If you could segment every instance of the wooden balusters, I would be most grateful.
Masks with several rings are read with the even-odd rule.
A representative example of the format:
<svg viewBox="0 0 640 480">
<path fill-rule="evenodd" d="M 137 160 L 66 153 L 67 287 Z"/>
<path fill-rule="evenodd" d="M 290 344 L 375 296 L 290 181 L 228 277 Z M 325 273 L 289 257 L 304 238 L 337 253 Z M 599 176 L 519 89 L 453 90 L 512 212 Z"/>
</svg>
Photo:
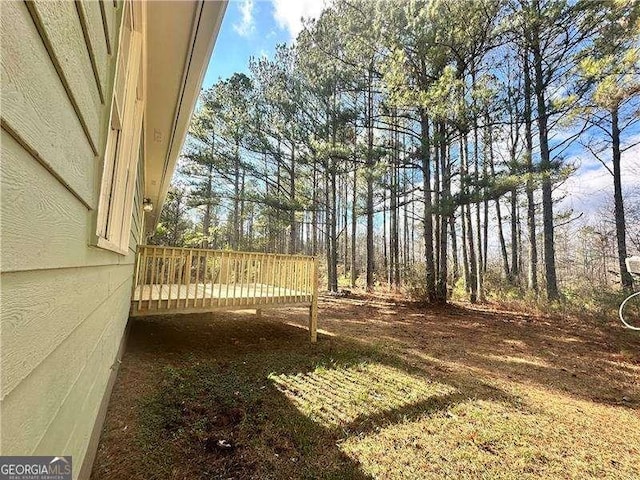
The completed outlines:
<svg viewBox="0 0 640 480">
<path fill-rule="evenodd" d="M 313 266 L 311 278 L 313 288 L 313 292 L 310 309 L 309 320 L 309 325 L 310 339 L 311 343 L 316 343 L 317 339 L 318 306 L 318 263 L 317 259 L 313 259 Z"/>
<path fill-rule="evenodd" d="M 211 280 L 211 288 L 209 300 L 209 304 L 210 308 L 213 304 L 214 294 L 214 286 L 216 278 L 214 271 L 214 267 L 219 264 L 218 271 L 218 281 L 221 275 L 222 265 L 222 255 L 221 253 L 219 263 L 217 259 L 218 255 L 217 252 L 212 252 L 212 257 Z"/>
<path fill-rule="evenodd" d="M 158 290 L 157 301 L 156 309 L 160 310 L 162 307 L 161 301 L 162 293 L 165 284 L 168 284 L 169 270 L 170 267 L 168 259 L 169 252 L 166 247 L 163 247 L 162 252 L 162 264 L 160 274 L 160 281 L 158 286 Z"/>
<path fill-rule="evenodd" d="M 240 287 L 239 300 L 238 305 L 242 305 L 244 302 L 244 286 L 246 285 L 248 272 L 246 257 L 244 253 L 242 253 L 240 259 Z"/>
<path fill-rule="evenodd" d="M 139 246 L 137 254 L 132 291 L 133 315 L 139 315 L 187 311 L 206 311 L 218 308 L 259 308 L 268 305 L 301 304 L 310 305 L 310 328 L 314 329 L 317 321 L 317 262 L 311 257 L 296 255 L 268 254 L 255 252 L 239 252 L 159 246 Z"/>
<path fill-rule="evenodd" d="M 209 261 L 208 263 L 209 255 L 209 251 L 205 251 L 204 256 L 204 270 L 202 276 L 203 285 L 202 292 L 202 296 L 200 304 L 201 307 L 204 306 L 206 294 L 207 294 L 207 276 Z M 195 307 L 197 307 L 197 304 L 194 304 Z"/>
<path fill-rule="evenodd" d="M 272 263 L 270 271 L 270 279 L 269 283 L 271 287 L 271 292 L 270 303 L 275 303 L 276 289 L 275 283 L 276 277 L 277 258 L 275 255 L 271 257 L 272 259 Z"/>
<path fill-rule="evenodd" d="M 259 296 L 257 290 L 257 286 L 258 274 L 260 266 L 260 257 L 258 254 L 254 254 L 252 269 L 252 275 L 251 279 L 253 284 L 250 295 L 251 298 L 254 299 L 254 303 L 258 303 L 256 302 L 259 301 Z"/>
<path fill-rule="evenodd" d="M 167 305 L 167 309 L 171 308 L 172 291 L 172 287 L 174 280 L 174 273 L 175 267 L 174 256 L 175 250 L 171 249 L 171 254 L 170 258 L 168 262 L 168 275 L 167 282 L 168 292 Z M 160 294 L 162 297 L 162 290 L 164 290 L 164 285 Z"/>
</svg>

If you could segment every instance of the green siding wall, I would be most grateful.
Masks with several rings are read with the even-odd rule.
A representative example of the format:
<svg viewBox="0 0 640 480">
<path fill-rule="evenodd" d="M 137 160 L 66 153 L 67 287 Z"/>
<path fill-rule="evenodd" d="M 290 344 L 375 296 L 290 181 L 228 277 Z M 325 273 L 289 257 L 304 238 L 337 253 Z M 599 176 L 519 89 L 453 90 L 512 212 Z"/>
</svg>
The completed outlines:
<svg viewBox="0 0 640 480">
<path fill-rule="evenodd" d="M 73 455 L 74 474 L 77 478 L 126 326 L 128 315 L 136 245 L 141 241 L 143 169 L 140 165 L 129 254 L 124 256 L 90 246 L 97 204 L 109 107 L 104 101 L 110 99 L 120 9 L 110 0 L 102 2 L 89 1 L 82 3 L 44 0 L 33 2 L 3 2 L 0 23 L 2 42 L 2 103 L 0 183 L 1 278 L 0 355 L 0 454 Z"/>
</svg>

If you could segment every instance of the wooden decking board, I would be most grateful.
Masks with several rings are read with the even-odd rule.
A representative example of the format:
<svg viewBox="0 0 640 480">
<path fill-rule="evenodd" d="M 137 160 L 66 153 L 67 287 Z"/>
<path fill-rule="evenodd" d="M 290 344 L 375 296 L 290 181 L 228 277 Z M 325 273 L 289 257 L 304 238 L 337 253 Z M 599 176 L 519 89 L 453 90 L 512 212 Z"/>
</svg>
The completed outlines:
<svg viewBox="0 0 640 480">
<path fill-rule="evenodd" d="M 242 299 L 254 300 L 259 298 L 304 297 L 311 297 L 313 293 L 265 284 L 218 284 L 193 283 L 189 285 L 167 284 L 142 285 L 135 288 L 133 302 L 141 301 L 145 302 L 149 301 L 185 299 L 202 299 L 204 291 L 204 298 L 238 300 Z"/>
</svg>

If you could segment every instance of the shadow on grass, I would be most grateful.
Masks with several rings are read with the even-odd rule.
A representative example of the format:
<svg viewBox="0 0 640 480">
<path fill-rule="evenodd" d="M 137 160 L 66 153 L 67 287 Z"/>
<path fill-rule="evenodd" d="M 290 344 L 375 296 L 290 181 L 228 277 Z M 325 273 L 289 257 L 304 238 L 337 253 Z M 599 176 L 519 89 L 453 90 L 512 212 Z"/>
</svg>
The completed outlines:
<svg viewBox="0 0 640 480">
<path fill-rule="evenodd" d="M 370 478 L 356 461 L 342 452 L 338 444 L 347 438 L 378 430 L 394 423 L 443 414 L 453 405 L 472 399 L 518 402 L 506 393 L 473 377 L 450 372 L 437 378 L 425 375 L 424 371 L 364 343 L 321 335 L 317 345 L 309 346 L 307 332 L 293 326 L 240 313 L 221 316 L 197 315 L 135 319 L 92 475 L 93 479 L 142 478 L 213 478 L 256 479 L 275 478 L 361 479 Z"/>
<path fill-rule="evenodd" d="M 519 382 L 534 383 L 545 389 L 553 390 L 605 405 L 619 405 L 636 410 L 640 409 L 640 390 L 633 378 L 640 365 L 640 336 L 621 328 L 615 319 L 611 322 L 589 318 L 536 316 L 522 313 L 491 310 L 489 305 L 470 308 L 460 305 L 448 305 L 444 307 L 427 307 L 414 303 L 361 296 L 343 299 L 324 299 L 322 327 L 355 338 L 364 336 L 406 353 L 405 358 L 410 359 L 414 352 L 419 352 L 419 361 L 430 360 L 421 354 L 428 354 L 432 359 L 465 368 L 475 369 L 484 376 Z M 344 319 L 358 320 L 353 315 L 354 307 L 375 320 L 363 325 L 350 326 Z"/>
</svg>

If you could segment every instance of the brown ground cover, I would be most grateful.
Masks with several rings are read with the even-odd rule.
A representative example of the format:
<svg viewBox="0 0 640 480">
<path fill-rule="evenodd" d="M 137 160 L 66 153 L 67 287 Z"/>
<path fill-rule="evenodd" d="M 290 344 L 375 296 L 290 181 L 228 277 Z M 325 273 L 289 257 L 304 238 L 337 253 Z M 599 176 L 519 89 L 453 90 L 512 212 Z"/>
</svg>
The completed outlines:
<svg viewBox="0 0 640 480">
<path fill-rule="evenodd" d="M 435 309 L 406 302 L 399 297 L 355 295 L 345 298 L 321 297 L 318 345 L 308 345 L 305 308 L 265 312 L 260 319 L 250 312 L 139 318 L 133 320 L 128 344 L 113 393 L 92 475 L 92 479 L 183 479 L 206 478 L 234 479 L 495 478 L 640 478 L 640 334 L 622 329 L 616 322 L 527 315 L 486 306 L 454 305 Z"/>
</svg>

